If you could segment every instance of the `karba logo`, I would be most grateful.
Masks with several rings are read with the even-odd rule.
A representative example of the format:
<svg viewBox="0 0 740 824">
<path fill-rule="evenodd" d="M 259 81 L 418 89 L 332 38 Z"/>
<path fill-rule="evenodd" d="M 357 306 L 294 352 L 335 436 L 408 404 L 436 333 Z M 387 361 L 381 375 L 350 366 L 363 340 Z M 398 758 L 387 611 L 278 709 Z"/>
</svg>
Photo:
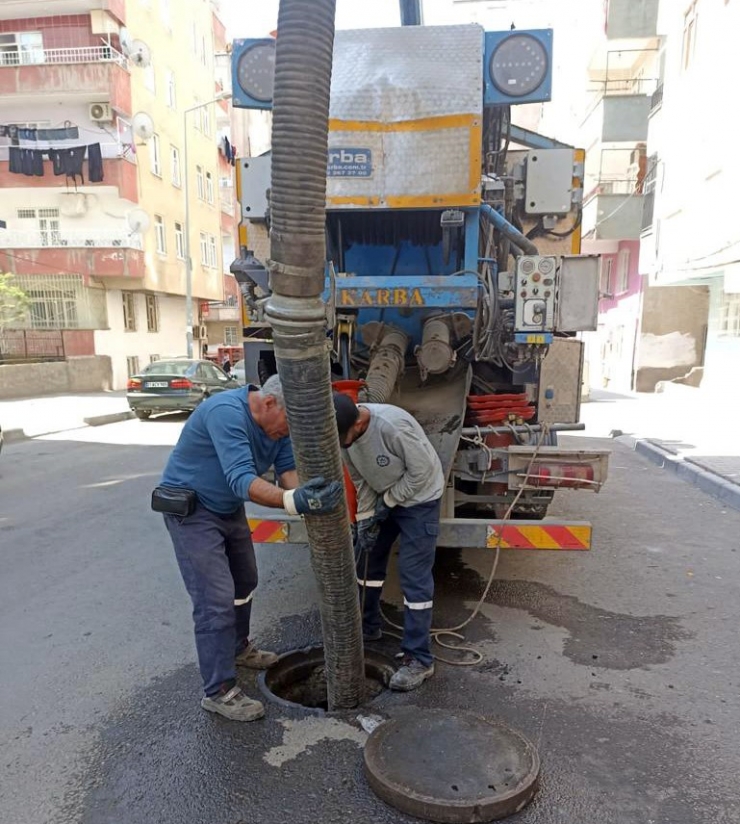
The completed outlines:
<svg viewBox="0 0 740 824">
<path fill-rule="evenodd" d="M 328 155 L 328 160 L 329 164 L 351 165 L 349 164 L 365 165 L 370 163 L 370 153 L 364 150 L 336 149 L 330 149 Z"/>
</svg>

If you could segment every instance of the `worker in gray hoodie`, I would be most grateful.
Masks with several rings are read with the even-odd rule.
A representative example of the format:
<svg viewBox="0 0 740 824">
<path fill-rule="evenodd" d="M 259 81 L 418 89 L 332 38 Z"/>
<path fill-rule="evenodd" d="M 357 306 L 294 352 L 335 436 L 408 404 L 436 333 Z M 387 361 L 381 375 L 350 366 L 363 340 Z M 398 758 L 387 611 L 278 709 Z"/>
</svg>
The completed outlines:
<svg viewBox="0 0 740 824">
<path fill-rule="evenodd" d="M 363 635 L 366 642 L 382 638 L 380 600 L 392 544 L 400 537 L 399 572 L 404 601 L 404 624 L 401 665 L 390 681 L 390 688 L 403 691 L 414 690 L 435 673 L 430 646 L 434 584 L 433 571 L 437 537 L 439 533 L 440 503 L 445 484 L 439 457 L 418 422 L 402 408 L 384 404 L 356 404 L 347 396 L 334 393 L 334 404 L 343 457 L 357 491 L 357 534 L 355 552 L 358 582 L 363 603 Z"/>
</svg>

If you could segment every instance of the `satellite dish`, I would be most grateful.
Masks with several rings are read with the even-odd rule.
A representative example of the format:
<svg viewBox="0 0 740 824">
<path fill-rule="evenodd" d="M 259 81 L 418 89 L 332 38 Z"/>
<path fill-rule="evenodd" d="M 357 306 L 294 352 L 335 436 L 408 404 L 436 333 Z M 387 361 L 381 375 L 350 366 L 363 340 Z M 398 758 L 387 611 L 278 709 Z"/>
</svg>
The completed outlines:
<svg viewBox="0 0 740 824">
<path fill-rule="evenodd" d="M 140 40 L 133 40 L 130 45 L 130 51 L 129 58 L 136 67 L 140 68 L 147 68 L 151 63 L 151 52 L 147 44 Z"/>
<path fill-rule="evenodd" d="M 150 227 L 151 223 L 150 217 L 145 210 L 137 208 L 130 211 L 126 217 L 131 233 L 146 233 Z"/>
<path fill-rule="evenodd" d="M 154 124 L 153 120 L 149 114 L 145 112 L 137 112 L 132 119 L 132 130 L 136 136 L 145 141 L 150 140 L 154 134 Z"/>
<path fill-rule="evenodd" d="M 119 34 L 119 41 L 121 50 L 124 55 L 128 57 L 132 56 L 132 45 L 133 41 L 127 27 L 121 27 Z"/>
</svg>

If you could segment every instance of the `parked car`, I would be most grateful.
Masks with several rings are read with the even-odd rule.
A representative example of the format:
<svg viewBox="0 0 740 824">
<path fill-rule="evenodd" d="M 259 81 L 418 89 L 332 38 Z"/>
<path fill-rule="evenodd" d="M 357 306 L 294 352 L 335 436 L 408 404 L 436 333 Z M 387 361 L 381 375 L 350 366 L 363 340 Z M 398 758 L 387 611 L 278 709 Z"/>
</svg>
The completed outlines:
<svg viewBox="0 0 740 824">
<path fill-rule="evenodd" d="M 146 420 L 155 412 L 182 411 L 192 411 L 204 400 L 211 395 L 238 386 L 238 381 L 228 375 L 218 366 L 208 361 L 181 358 L 156 361 L 150 364 L 139 374 L 131 377 L 127 384 L 127 400 L 131 409 L 139 419 Z"/>
<path fill-rule="evenodd" d="M 231 376 L 242 386 L 246 384 L 245 368 L 245 364 L 244 360 L 239 360 L 236 364 L 232 366 L 231 372 Z"/>
</svg>

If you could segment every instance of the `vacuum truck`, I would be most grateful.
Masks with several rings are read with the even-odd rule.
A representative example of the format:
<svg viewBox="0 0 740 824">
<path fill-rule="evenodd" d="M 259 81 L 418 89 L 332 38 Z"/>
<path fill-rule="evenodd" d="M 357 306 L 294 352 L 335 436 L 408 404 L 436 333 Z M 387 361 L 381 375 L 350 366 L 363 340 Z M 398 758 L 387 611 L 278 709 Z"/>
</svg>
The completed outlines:
<svg viewBox="0 0 740 824">
<path fill-rule="evenodd" d="M 607 452 L 559 445 L 559 434 L 584 427 L 579 423 L 584 348 L 577 334 L 597 328 L 600 258 L 579 253 L 585 152 L 515 125 L 511 112 L 516 105 L 547 102 L 551 98 L 553 41 L 552 30 L 485 31 L 473 24 L 338 31 L 335 36 L 327 157 L 326 276 L 327 338 L 335 386 L 362 401 L 400 405 L 419 421 L 439 455 L 447 479 L 438 546 L 585 550 L 591 547 L 591 525 L 547 516 L 554 495 L 599 491 L 607 476 Z M 242 292 L 246 381 L 258 384 L 277 370 L 264 308 L 269 297 L 270 152 L 237 159 L 237 190 L 241 209 L 240 254 L 231 267 Z M 232 47 L 233 105 L 238 108 L 270 111 L 276 45 L 274 39 L 235 40 Z M 299 517 L 246 504 L 255 542 L 303 543 L 307 534 Z M 296 200 L 301 201 L 301 174 L 294 181 Z"/>
</svg>

